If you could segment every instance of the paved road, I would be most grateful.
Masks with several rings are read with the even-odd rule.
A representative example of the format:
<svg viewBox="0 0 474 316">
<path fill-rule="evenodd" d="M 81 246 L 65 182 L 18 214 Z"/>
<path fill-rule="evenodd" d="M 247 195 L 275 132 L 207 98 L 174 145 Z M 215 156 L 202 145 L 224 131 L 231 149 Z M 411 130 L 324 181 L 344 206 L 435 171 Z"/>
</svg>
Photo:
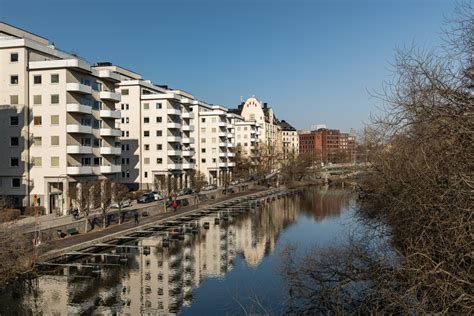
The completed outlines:
<svg viewBox="0 0 474 316">
<path fill-rule="evenodd" d="M 48 214 L 39 217 L 40 227 L 41 231 L 55 227 L 64 226 L 70 224 L 74 222 L 80 221 L 84 222 L 84 218 L 81 217 L 79 220 L 74 220 L 72 215 L 57 216 L 56 214 Z M 159 207 L 163 208 L 163 200 L 144 204 L 139 204 L 134 201 L 131 207 L 124 208 L 123 211 L 128 212 L 156 206 L 157 208 Z M 21 226 L 24 232 L 30 232 L 34 231 L 35 225 L 35 217 L 27 217 L 16 222 L 16 225 Z M 103 218 L 100 209 L 98 209 L 91 212 L 89 217 L 91 221 L 95 217 Z M 200 194 L 202 195 L 212 194 L 219 190 L 223 190 L 223 188 L 218 188 L 217 190 L 205 191 Z M 177 198 L 180 199 L 185 198 L 190 199 L 195 198 L 191 195 L 187 196 L 182 196 Z M 118 210 L 109 210 L 106 214 L 113 214 L 118 212 Z"/>
<path fill-rule="evenodd" d="M 81 234 L 61 239 L 54 240 L 45 244 L 45 250 L 49 250 L 48 253 L 59 252 L 63 249 L 79 244 L 90 241 L 133 228 L 138 228 L 143 225 L 165 219 L 177 215 L 201 209 L 213 204 L 217 203 L 238 197 L 252 194 L 267 190 L 263 188 L 257 188 L 237 193 L 229 194 L 223 197 L 217 199 L 209 200 L 199 204 L 180 208 L 175 212 L 172 211 L 158 214 L 146 217 L 141 217 L 138 226 L 132 221 L 126 222 L 120 225 L 111 225 L 105 229 L 91 231 L 86 234 Z"/>
</svg>

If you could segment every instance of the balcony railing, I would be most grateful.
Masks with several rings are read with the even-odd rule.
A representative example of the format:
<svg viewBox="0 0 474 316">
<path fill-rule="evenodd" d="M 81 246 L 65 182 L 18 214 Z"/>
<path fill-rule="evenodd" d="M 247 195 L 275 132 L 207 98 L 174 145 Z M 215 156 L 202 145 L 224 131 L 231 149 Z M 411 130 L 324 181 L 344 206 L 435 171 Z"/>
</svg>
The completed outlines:
<svg viewBox="0 0 474 316">
<path fill-rule="evenodd" d="M 92 148 L 91 146 L 73 145 L 68 145 L 67 144 L 66 149 L 67 154 L 92 154 Z"/>
<path fill-rule="evenodd" d="M 91 114 L 92 112 L 92 107 L 87 105 L 86 105 L 74 103 L 70 104 L 67 104 L 66 107 L 66 111 L 69 113 L 78 113 Z"/>
<path fill-rule="evenodd" d="M 100 91 L 99 93 L 99 97 L 104 100 L 110 100 L 118 102 L 121 100 L 121 95 L 118 93 L 117 93 L 110 91 Z"/>
<path fill-rule="evenodd" d="M 92 166 L 86 166 L 79 165 L 75 166 L 68 166 L 67 169 L 67 174 L 70 175 L 89 175 L 93 173 L 92 168 Z"/>
<path fill-rule="evenodd" d="M 90 126 L 82 125 L 78 123 L 74 124 L 68 124 L 67 127 L 67 132 L 70 133 L 80 133 L 91 134 L 92 132 L 92 127 Z"/>
<path fill-rule="evenodd" d="M 75 83 L 75 82 L 73 83 L 67 83 L 66 86 L 66 90 L 69 92 L 74 92 L 84 94 L 91 94 L 92 92 L 92 87 L 90 86 L 79 83 Z"/>
<path fill-rule="evenodd" d="M 120 111 L 116 110 L 100 110 L 99 113 L 100 117 L 105 118 L 110 118 L 117 119 L 121 118 L 121 114 Z"/>
</svg>

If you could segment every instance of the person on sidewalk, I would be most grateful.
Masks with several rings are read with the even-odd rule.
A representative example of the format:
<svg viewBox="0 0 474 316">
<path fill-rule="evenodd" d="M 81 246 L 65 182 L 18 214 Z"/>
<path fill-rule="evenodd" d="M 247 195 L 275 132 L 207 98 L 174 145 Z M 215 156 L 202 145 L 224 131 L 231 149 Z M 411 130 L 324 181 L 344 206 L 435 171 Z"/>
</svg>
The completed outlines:
<svg viewBox="0 0 474 316">
<path fill-rule="evenodd" d="M 135 212 L 134 214 L 134 218 L 135 224 L 139 224 L 139 216 L 138 212 Z"/>
<path fill-rule="evenodd" d="M 173 200 L 172 207 L 174 211 L 175 213 L 178 207 L 177 201 L 175 200 Z"/>
</svg>

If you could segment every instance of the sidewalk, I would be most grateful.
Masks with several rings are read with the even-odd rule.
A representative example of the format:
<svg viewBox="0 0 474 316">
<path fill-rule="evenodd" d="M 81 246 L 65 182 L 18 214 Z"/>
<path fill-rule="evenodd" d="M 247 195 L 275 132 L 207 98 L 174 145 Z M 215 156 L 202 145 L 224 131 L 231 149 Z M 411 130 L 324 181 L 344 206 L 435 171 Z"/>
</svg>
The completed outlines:
<svg viewBox="0 0 474 316">
<path fill-rule="evenodd" d="M 74 223 L 79 223 L 86 221 L 81 213 L 79 220 L 74 220 L 72 215 L 57 216 L 56 214 L 47 214 L 39 217 L 40 229 L 44 230 L 56 227 L 63 226 Z M 139 204 L 135 201 L 132 201 L 132 206 L 122 209 L 123 212 L 130 212 L 150 207 L 163 208 L 164 200 L 150 202 L 152 203 Z M 31 216 L 17 221 L 14 225 L 21 226 L 24 233 L 33 232 L 35 228 L 35 217 Z M 96 209 L 89 214 L 89 220 L 93 220 L 95 218 L 102 218 L 102 213 L 100 209 Z M 215 194 L 218 190 L 222 190 L 224 188 L 219 188 L 216 190 L 208 191 L 201 194 L 204 195 Z M 193 199 L 193 195 L 179 196 L 178 199 Z M 119 211 L 116 209 L 109 209 L 106 214 L 113 214 Z M 232 189 L 232 186 L 228 187 Z"/>
<path fill-rule="evenodd" d="M 47 243 L 47 252 L 40 255 L 41 258 L 51 257 L 64 251 L 69 248 L 85 243 L 89 242 L 132 229 L 138 229 L 144 225 L 163 220 L 187 213 L 192 213 L 206 208 L 210 205 L 236 198 L 261 192 L 268 190 L 264 188 L 254 188 L 243 192 L 233 193 L 217 199 L 208 200 L 204 202 L 180 208 L 176 212 L 170 211 L 164 213 L 160 213 L 150 216 L 140 218 L 140 222 L 138 226 L 132 221 L 128 221 L 124 223 L 111 225 L 104 229 L 93 230 L 85 234 L 81 234 L 61 239 L 56 239 Z"/>
</svg>

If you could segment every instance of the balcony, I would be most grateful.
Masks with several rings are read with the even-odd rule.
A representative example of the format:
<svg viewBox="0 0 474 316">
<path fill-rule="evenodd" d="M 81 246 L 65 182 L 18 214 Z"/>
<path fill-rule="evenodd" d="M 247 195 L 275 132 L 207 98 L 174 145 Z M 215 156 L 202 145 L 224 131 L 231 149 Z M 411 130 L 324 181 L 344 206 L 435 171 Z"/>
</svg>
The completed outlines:
<svg viewBox="0 0 474 316">
<path fill-rule="evenodd" d="M 92 89 L 91 86 L 86 85 L 79 83 L 67 83 L 66 86 L 66 90 L 69 92 L 74 92 L 84 94 L 90 94 L 92 93 Z"/>
<path fill-rule="evenodd" d="M 251 142 L 255 142 L 256 140 L 257 139 L 253 137 L 251 138 L 250 139 Z"/>
<path fill-rule="evenodd" d="M 168 169 L 175 170 L 181 170 L 182 168 L 182 164 L 176 163 L 168 163 Z"/>
<path fill-rule="evenodd" d="M 104 69 L 102 69 L 97 71 L 97 75 L 99 78 L 103 78 L 119 82 L 121 81 L 120 75 L 110 70 Z"/>
<path fill-rule="evenodd" d="M 79 165 L 77 166 L 68 166 L 67 169 L 67 174 L 70 175 L 89 175 L 93 173 L 92 166 L 83 166 Z"/>
<path fill-rule="evenodd" d="M 104 165 L 100 166 L 100 172 L 104 174 L 114 173 L 118 173 L 121 172 L 121 165 Z"/>
<path fill-rule="evenodd" d="M 181 128 L 181 124 L 179 123 L 172 122 L 168 122 L 167 125 L 168 128 L 171 129 L 179 129 Z"/>
<path fill-rule="evenodd" d="M 256 131 L 254 130 L 250 130 L 250 134 L 256 134 Z"/>
<path fill-rule="evenodd" d="M 221 137 L 227 137 L 227 133 L 225 132 L 218 132 L 218 136 Z"/>
<path fill-rule="evenodd" d="M 92 127 L 90 126 L 82 125 L 78 123 L 76 124 L 68 124 L 67 127 L 67 132 L 70 133 L 78 133 L 91 134 L 92 132 Z"/>
<path fill-rule="evenodd" d="M 232 152 L 228 152 L 227 155 L 229 157 L 235 157 L 236 155 L 236 154 Z"/>
<path fill-rule="evenodd" d="M 168 108 L 167 110 L 167 114 L 170 115 L 181 115 L 181 110 L 172 108 Z"/>
<path fill-rule="evenodd" d="M 182 152 L 182 156 L 188 157 L 192 157 L 194 154 L 195 153 L 194 150 L 183 150 Z"/>
<path fill-rule="evenodd" d="M 100 117 L 105 118 L 121 119 L 121 115 L 120 111 L 116 110 L 100 110 L 99 113 Z"/>
<path fill-rule="evenodd" d="M 195 115 L 194 116 L 194 112 L 183 112 L 182 114 L 182 118 L 194 119 Z"/>
<path fill-rule="evenodd" d="M 182 138 L 182 142 L 185 144 L 194 144 L 195 142 L 194 138 L 186 137 L 184 138 Z"/>
<path fill-rule="evenodd" d="M 220 152 L 219 155 L 219 157 L 227 157 L 227 153 L 225 152 Z"/>
<path fill-rule="evenodd" d="M 233 124 L 229 123 L 227 123 L 227 128 L 230 129 L 234 128 Z"/>
<path fill-rule="evenodd" d="M 236 163 L 234 162 L 228 162 L 228 167 L 235 167 Z"/>
<path fill-rule="evenodd" d="M 234 134 L 232 133 L 227 133 L 227 137 L 230 138 L 234 138 Z"/>
<path fill-rule="evenodd" d="M 227 127 L 227 123 L 225 122 L 218 122 L 218 126 L 221 127 Z"/>
<path fill-rule="evenodd" d="M 67 104 L 66 107 L 66 111 L 69 113 L 78 113 L 91 114 L 92 112 L 92 107 L 87 105 L 72 103 L 74 104 Z"/>
<path fill-rule="evenodd" d="M 195 169 L 195 164 L 193 163 L 183 163 L 182 166 L 183 169 Z"/>
<path fill-rule="evenodd" d="M 105 100 L 111 100 L 117 102 L 119 102 L 121 99 L 121 95 L 118 93 L 113 92 L 109 91 L 100 91 L 99 94 L 100 99 Z"/>
<path fill-rule="evenodd" d="M 229 142 L 228 144 L 227 142 L 227 147 L 231 148 L 234 147 L 234 144 Z"/>
<path fill-rule="evenodd" d="M 100 154 L 103 155 L 121 155 L 121 149 L 120 147 L 104 146 L 105 147 L 100 147 Z"/>
<path fill-rule="evenodd" d="M 222 168 L 228 167 L 228 163 L 226 162 L 219 162 L 218 165 L 221 169 Z"/>
<path fill-rule="evenodd" d="M 181 156 L 182 152 L 181 150 L 169 150 L 167 151 L 168 155 L 169 156 Z"/>
<path fill-rule="evenodd" d="M 195 130 L 194 127 L 194 125 L 183 125 L 182 130 L 185 131 L 189 131 L 191 132 Z"/>
<path fill-rule="evenodd" d="M 100 136 L 120 137 L 121 135 L 121 131 L 117 129 L 109 128 L 101 128 L 100 131 Z"/>
<path fill-rule="evenodd" d="M 182 138 L 181 136 L 168 136 L 167 139 L 168 142 L 181 142 Z"/>
<path fill-rule="evenodd" d="M 92 148 L 91 146 L 73 145 L 67 145 L 66 150 L 67 154 L 92 154 Z"/>
</svg>

